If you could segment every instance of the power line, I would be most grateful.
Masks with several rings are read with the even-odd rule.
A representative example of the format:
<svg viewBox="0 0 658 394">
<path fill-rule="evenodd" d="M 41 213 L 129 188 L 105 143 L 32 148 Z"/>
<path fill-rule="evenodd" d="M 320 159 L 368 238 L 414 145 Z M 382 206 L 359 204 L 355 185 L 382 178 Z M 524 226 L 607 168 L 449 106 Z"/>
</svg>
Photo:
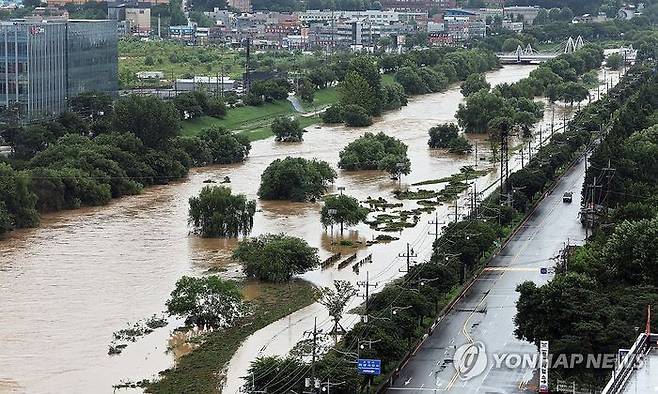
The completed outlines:
<svg viewBox="0 0 658 394">
<path fill-rule="evenodd" d="M 419 256 L 415 253 L 413 248 L 410 248 L 410 244 L 408 242 L 406 245 L 406 253 L 402 253 L 397 256 L 406 258 L 406 271 L 400 269 L 400 272 L 409 272 L 411 267 L 411 258 L 415 258 Z"/>
<path fill-rule="evenodd" d="M 378 283 L 372 284 L 370 283 L 369 276 L 369 271 L 366 271 L 366 280 L 364 281 L 357 282 L 357 286 L 360 287 L 365 287 L 364 294 L 360 296 L 365 299 L 365 314 L 367 320 L 369 306 L 370 295 L 369 291 L 370 287 L 376 288 L 378 285 Z"/>
</svg>

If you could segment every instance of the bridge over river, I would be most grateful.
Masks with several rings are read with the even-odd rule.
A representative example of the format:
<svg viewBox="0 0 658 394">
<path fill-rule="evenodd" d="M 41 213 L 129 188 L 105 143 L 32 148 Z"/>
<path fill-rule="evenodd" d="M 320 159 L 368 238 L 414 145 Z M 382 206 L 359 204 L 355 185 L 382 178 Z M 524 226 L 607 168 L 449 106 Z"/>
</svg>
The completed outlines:
<svg viewBox="0 0 658 394">
<path fill-rule="evenodd" d="M 543 52 L 538 51 L 529 44 L 524 48 L 520 44 L 515 51 L 510 53 L 501 53 L 497 54 L 501 64 L 535 64 L 544 62 L 552 59 L 562 54 L 568 54 L 573 53 L 585 45 L 583 38 L 579 35 L 575 40 L 571 37 L 554 49 Z M 624 58 L 627 63 L 634 62 L 637 52 L 632 46 L 628 48 L 620 47 L 619 52 Z"/>
</svg>

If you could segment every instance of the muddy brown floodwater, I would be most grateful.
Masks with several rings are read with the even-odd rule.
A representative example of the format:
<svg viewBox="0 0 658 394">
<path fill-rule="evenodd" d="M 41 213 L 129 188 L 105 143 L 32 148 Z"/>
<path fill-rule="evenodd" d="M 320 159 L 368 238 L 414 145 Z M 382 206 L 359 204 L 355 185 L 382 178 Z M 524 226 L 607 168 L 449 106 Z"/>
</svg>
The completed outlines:
<svg viewBox="0 0 658 394">
<path fill-rule="evenodd" d="M 107 351 L 113 332 L 162 310 L 176 280 L 183 275 L 201 275 L 212 268 L 225 268 L 227 276 L 239 275 L 239 270 L 228 259 L 235 240 L 201 239 L 188 234 L 187 219 L 188 199 L 198 193 L 207 179 L 220 180 L 230 175 L 232 190 L 255 199 L 261 173 L 272 160 L 290 155 L 325 160 L 336 166 L 340 149 L 366 131 L 383 131 L 408 143 L 413 172 L 402 179 L 402 185 L 457 173 L 462 166 L 476 162 L 473 156 L 458 157 L 427 149 L 427 130 L 435 124 L 452 120 L 462 98 L 457 87 L 444 92 L 415 98 L 402 110 L 388 113 L 372 127 L 357 130 L 340 127 L 311 128 L 300 144 L 275 143 L 272 139 L 255 142 L 249 159 L 242 164 L 193 169 L 185 182 L 147 189 L 143 194 L 119 199 L 104 207 L 89 208 L 46 215 L 40 228 L 17 231 L 0 244 L 0 392 L 66 393 L 110 393 L 113 385 L 125 379 L 134 381 L 155 376 L 157 372 L 171 366 L 174 355 L 165 351 L 172 331 L 181 322 L 175 321 L 130 345 L 119 356 L 108 356 Z M 331 236 L 324 231 L 319 220 L 320 205 L 316 203 L 259 202 L 252 235 L 270 232 L 282 232 L 301 237 L 320 249 L 323 258 L 332 253 Z M 321 286 L 341 277 L 354 281 L 368 270 L 377 281 L 383 282 L 399 274 L 395 257 L 409 241 L 421 256 L 427 256 L 433 237 L 425 235 L 430 228 L 426 221 L 433 215 L 425 214 L 417 227 L 402 232 L 400 241 L 378 245 L 359 251 L 359 258 L 372 252 L 374 259 L 358 276 L 349 268 L 312 271 L 303 276 Z M 344 186 L 347 194 L 363 199 L 369 196 L 393 199 L 390 193 L 398 185 L 380 172 L 339 173 L 335 186 Z M 260 343 L 248 341 L 231 363 L 229 374 L 230 389 L 236 387 L 243 366 L 264 346 Z M 508 66 L 486 75 L 490 83 L 514 82 L 528 75 L 533 66 Z M 265 351 L 285 352 L 297 338 L 295 330 L 281 338 L 274 334 L 263 337 Z M 311 306 L 283 320 L 286 327 L 317 312 L 317 306 Z M 349 237 L 362 240 L 373 238 L 374 232 L 364 225 L 350 230 Z M 483 185 L 493 182 L 495 174 L 477 181 Z"/>
</svg>

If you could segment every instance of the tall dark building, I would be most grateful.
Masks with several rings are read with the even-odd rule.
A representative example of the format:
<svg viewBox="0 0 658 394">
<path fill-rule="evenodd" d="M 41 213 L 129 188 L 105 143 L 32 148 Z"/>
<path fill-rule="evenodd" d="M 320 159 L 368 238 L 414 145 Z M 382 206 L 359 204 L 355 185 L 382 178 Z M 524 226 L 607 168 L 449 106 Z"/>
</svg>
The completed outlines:
<svg viewBox="0 0 658 394">
<path fill-rule="evenodd" d="M 116 21 L 104 20 L 59 20 L 34 22 L 22 20 L 19 21 L 0 22 L 0 105 L 7 107 L 18 105 L 22 120 L 27 122 L 55 116 L 66 109 L 68 100 L 85 91 L 102 91 L 114 94 L 118 89 L 118 67 L 117 30 Z"/>
</svg>

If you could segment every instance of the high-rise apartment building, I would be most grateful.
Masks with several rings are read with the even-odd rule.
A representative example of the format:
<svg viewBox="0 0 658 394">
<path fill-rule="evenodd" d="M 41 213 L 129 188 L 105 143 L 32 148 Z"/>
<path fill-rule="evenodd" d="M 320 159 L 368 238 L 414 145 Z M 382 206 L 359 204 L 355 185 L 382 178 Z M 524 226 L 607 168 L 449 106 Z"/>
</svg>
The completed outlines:
<svg viewBox="0 0 658 394">
<path fill-rule="evenodd" d="M 117 28 L 116 21 L 104 20 L 63 20 L 34 22 L 22 20 L 0 22 L 0 105 L 7 107 L 17 105 L 22 119 L 27 122 L 55 116 L 67 109 L 67 100 L 85 91 L 102 91 L 114 94 L 118 88 L 118 71 Z"/>
</svg>

